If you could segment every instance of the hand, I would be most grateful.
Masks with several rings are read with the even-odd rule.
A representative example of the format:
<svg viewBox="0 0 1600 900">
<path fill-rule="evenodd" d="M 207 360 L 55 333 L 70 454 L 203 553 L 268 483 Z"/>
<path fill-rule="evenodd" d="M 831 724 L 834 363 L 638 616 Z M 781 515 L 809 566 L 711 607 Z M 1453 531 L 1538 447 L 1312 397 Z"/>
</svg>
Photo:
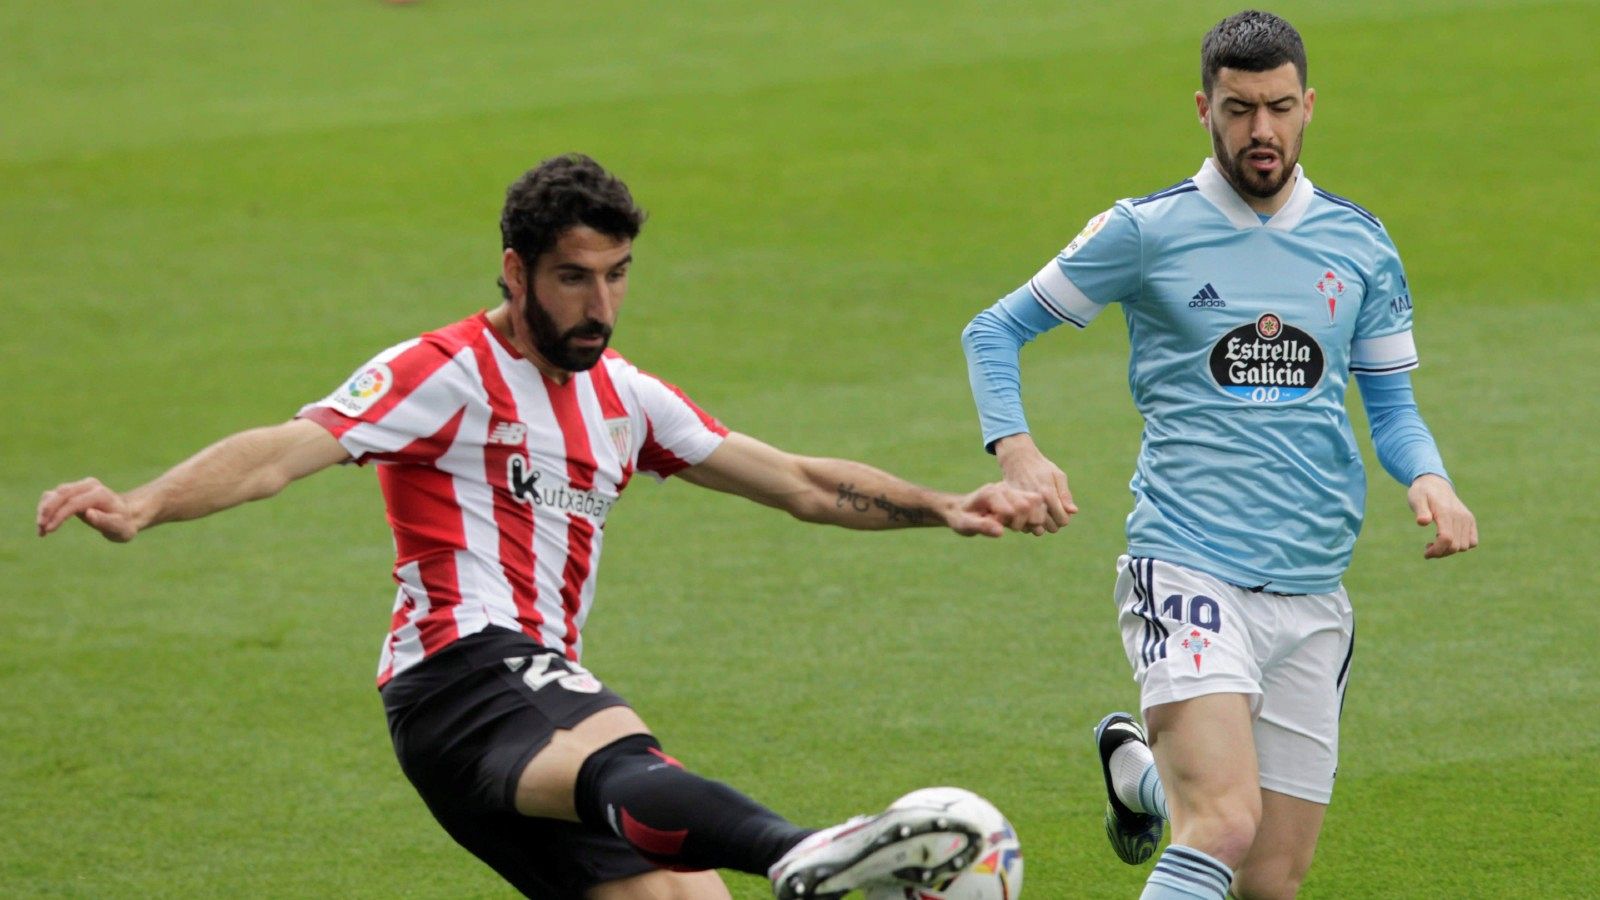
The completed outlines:
<svg viewBox="0 0 1600 900">
<path fill-rule="evenodd" d="M 999 538 L 1007 528 L 1017 531 L 1035 533 L 1035 529 L 1041 529 L 1047 516 L 1044 498 L 1035 491 L 1020 490 L 1004 483 L 990 483 L 961 498 L 947 518 L 949 526 L 959 534 L 967 536 L 978 534 Z"/>
<path fill-rule="evenodd" d="M 1434 525 L 1436 529 L 1435 539 L 1427 545 L 1424 555 L 1427 559 L 1441 558 L 1477 547 L 1478 534 L 1475 518 L 1469 509 L 1458 499 L 1451 484 L 1439 475 L 1425 474 L 1417 478 L 1408 489 L 1407 500 L 1416 516 L 1416 523 L 1420 526 Z"/>
<path fill-rule="evenodd" d="M 131 541 L 143 525 L 133 506 L 124 495 L 112 490 L 93 477 L 61 485 L 43 494 L 38 506 L 36 522 L 39 536 L 43 537 L 54 531 L 70 517 L 76 516 L 110 540 L 116 542 Z"/>
<path fill-rule="evenodd" d="M 1007 484 L 1020 489 L 1036 492 L 1042 496 L 1046 507 L 1046 518 L 1030 531 L 1036 535 L 1058 532 L 1079 511 L 1072 498 L 1065 473 L 1037 450 L 1030 436 L 1024 433 L 1005 437 L 996 442 L 995 451 Z"/>
</svg>

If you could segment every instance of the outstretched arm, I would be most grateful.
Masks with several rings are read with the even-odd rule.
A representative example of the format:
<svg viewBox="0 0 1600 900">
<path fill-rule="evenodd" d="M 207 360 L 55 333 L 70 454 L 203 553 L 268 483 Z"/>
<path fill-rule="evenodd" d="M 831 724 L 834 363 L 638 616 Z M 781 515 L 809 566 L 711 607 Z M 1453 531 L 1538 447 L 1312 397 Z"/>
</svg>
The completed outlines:
<svg viewBox="0 0 1600 900">
<path fill-rule="evenodd" d="M 915 485 L 874 467 L 848 460 L 799 456 L 778 449 L 746 435 L 732 433 L 703 461 L 679 473 L 693 484 L 738 495 L 783 510 L 802 520 L 865 530 L 942 525 L 964 535 L 1000 536 L 1006 528 L 1029 531 L 1041 525 L 1045 515 L 1043 500 L 1035 493 L 999 484 L 986 485 L 966 495 L 944 493 Z"/>
<path fill-rule="evenodd" d="M 127 542 L 144 529 L 166 522 L 196 519 L 249 501 L 273 496 L 294 480 L 348 459 L 348 453 L 323 427 L 304 419 L 240 432 L 211 445 L 149 483 L 125 493 L 115 492 L 93 477 L 61 485 L 44 493 L 37 508 L 37 526 L 40 537 L 50 534 L 75 515 L 111 541 Z"/>
</svg>

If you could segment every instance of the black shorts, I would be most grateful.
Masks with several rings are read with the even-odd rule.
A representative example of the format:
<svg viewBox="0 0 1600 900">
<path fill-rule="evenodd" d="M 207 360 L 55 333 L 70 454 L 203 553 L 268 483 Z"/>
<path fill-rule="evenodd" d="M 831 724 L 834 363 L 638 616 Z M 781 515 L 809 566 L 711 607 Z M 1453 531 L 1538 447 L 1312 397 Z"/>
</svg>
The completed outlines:
<svg viewBox="0 0 1600 900">
<path fill-rule="evenodd" d="M 441 825 L 457 841 L 530 898 L 579 898 L 591 886 L 648 872 L 655 868 L 618 836 L 577 823 L 520 815 L 514 806 L 516 782 L 529 760 L 550 741 L 556 730 L 571 727 L 603 709 L 627 704 L 581 668 L 516 631 L 493 628 L 460 640 L 391 680 L 381 692 L 397 757 L 404 772 Z"/>
</svg>

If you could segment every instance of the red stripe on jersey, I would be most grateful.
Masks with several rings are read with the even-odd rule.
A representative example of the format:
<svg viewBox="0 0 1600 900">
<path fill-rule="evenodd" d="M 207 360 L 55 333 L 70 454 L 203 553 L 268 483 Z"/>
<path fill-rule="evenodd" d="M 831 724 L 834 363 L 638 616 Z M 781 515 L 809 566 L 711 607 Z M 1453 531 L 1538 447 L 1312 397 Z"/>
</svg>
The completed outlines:
<svg viewBox="0 0 1600 900">
<path fill-rule="evenodd" d="M 432 464 L 452 446 L 466 411 L 463 407 L 432 435 L 416 439 L 409 444 L 393 452 L 369 454 L 367 458 L 395 462 L 421 464 Z"/>
<path fill-rule="evenodd" d="M 459 635 L 452 610 L 462 602 L 455 555 L 466 543 L 461 507 L 455 493 L 452 476 L 429 466 L 392 463 L 380 466 L 378 474 L 389 508 L 400 564 L 415 562 L 430 607 L 417 625 L 425 654 L 429 655 L 455 640 Z"/>
<path fill-rule="evenodd" d="M 452 480 L 431 465 L 450 447 L 465 413 L 462 409 L 433 435 L 416 440 L 392 456 L 412 455 L 402 459 L 377 466 L 378 481 L 385 498 L 389 521 L 395 536 L 398 566 L 437 552 L 452 552 L 465 547 L 464 528 Z"/>
<path fill-rule="evenodd" d="M 327 430 L 335 439 L 339 439 L 348 431 L 356 425 L 361 424 L 360 420 L 349 417 L 328 407 L 314 407 L 304 411 L 297 417 L 314 422 Z"/>
<path fill-rule="evenodd" d="M 629 418 L 629 413 L 620 396 L 611 377 L 608 365 L 603 361 L 591 369 L 592 382 L 604 419 Z M 618 494 L 625 489 L 634 471 L 633 459 L 628 447 L 619 451 L 622 466 L 621 476 L 617 483 Z M 621 358 L 612 350 L 606 350 L 607 358 Z"/>
<path fill-rule="evenodd" d="M 593 490 L 596 465 L 586 426 L 577 396 L 578 382 L 584 378 L 575 372 L 564 384 L 557 384 L 547 378 L 544 382 L 557 424 L 561 430 L 566 452 L 569 485 L 575 490 Z M 568 548 L 560 594 L 565 615 L 565 656 L 576 661 L 578 632 L 576 618 L 582 604 L 582 589 L 590 571 L 594 526 L 586 517 L 568 513 Z"/>
<path fill-rule="evenodd" d="M 647 424 L 646 436 L 638 458 L 639 468 L 648 472 L 653 472 L 663 477 L 668 477 L 688 467 L 688 463 L 672 453 L 656 441 L 653 426 Z"/>
<path fill-rule="evenodd" d="M 492 489 L 495 521 L 499 535 L 498 553 L 503 575 L 510 586 L 519 624 L 524 632 L 538 640 L 543 617 L 537 608 L 538 593 L 533 546 L 535 518 L 533 504 L 518 502 L 510 488 L 508 469 L 511 456 L 524 454 L 527 447 L 526 428 L 521 421 L 514 397 L 489 345 L 479 341 L 473 345 L 481 380 L 487 395 L 492 414 L 486 426 L 491 437 L 501 425 L 525 432 L 520 446 L 487 441 L 484 448 L 485 477 Z"/>
</svg>

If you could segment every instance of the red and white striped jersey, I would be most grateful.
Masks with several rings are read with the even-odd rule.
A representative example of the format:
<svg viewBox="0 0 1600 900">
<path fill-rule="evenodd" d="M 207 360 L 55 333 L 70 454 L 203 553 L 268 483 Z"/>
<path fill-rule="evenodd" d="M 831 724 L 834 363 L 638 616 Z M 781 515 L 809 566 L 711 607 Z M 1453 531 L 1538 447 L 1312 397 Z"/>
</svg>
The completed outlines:
<svg viewBox="0 0 1600 900">
<path fill-rule="evenodd" d="M 520 631 L 575 661 L 581 656 L 581 629 L 592 605 L 606 517 L 636 470 L 663 478 L 705 459 L 729 432 L 675 387 L 647 374 L 610 349 L 596 366 L 557 385 L 519 354 L 481 314 L 395 346 L 376 356 L 330 396 L 301 410 L 299 415 L 326 427 L 357 462 L 375 461 L 398 554 L 393 574 L 399 588 L 378 671 L 378 685 L 456 640 L 492 625 Z"/>
</svg>

